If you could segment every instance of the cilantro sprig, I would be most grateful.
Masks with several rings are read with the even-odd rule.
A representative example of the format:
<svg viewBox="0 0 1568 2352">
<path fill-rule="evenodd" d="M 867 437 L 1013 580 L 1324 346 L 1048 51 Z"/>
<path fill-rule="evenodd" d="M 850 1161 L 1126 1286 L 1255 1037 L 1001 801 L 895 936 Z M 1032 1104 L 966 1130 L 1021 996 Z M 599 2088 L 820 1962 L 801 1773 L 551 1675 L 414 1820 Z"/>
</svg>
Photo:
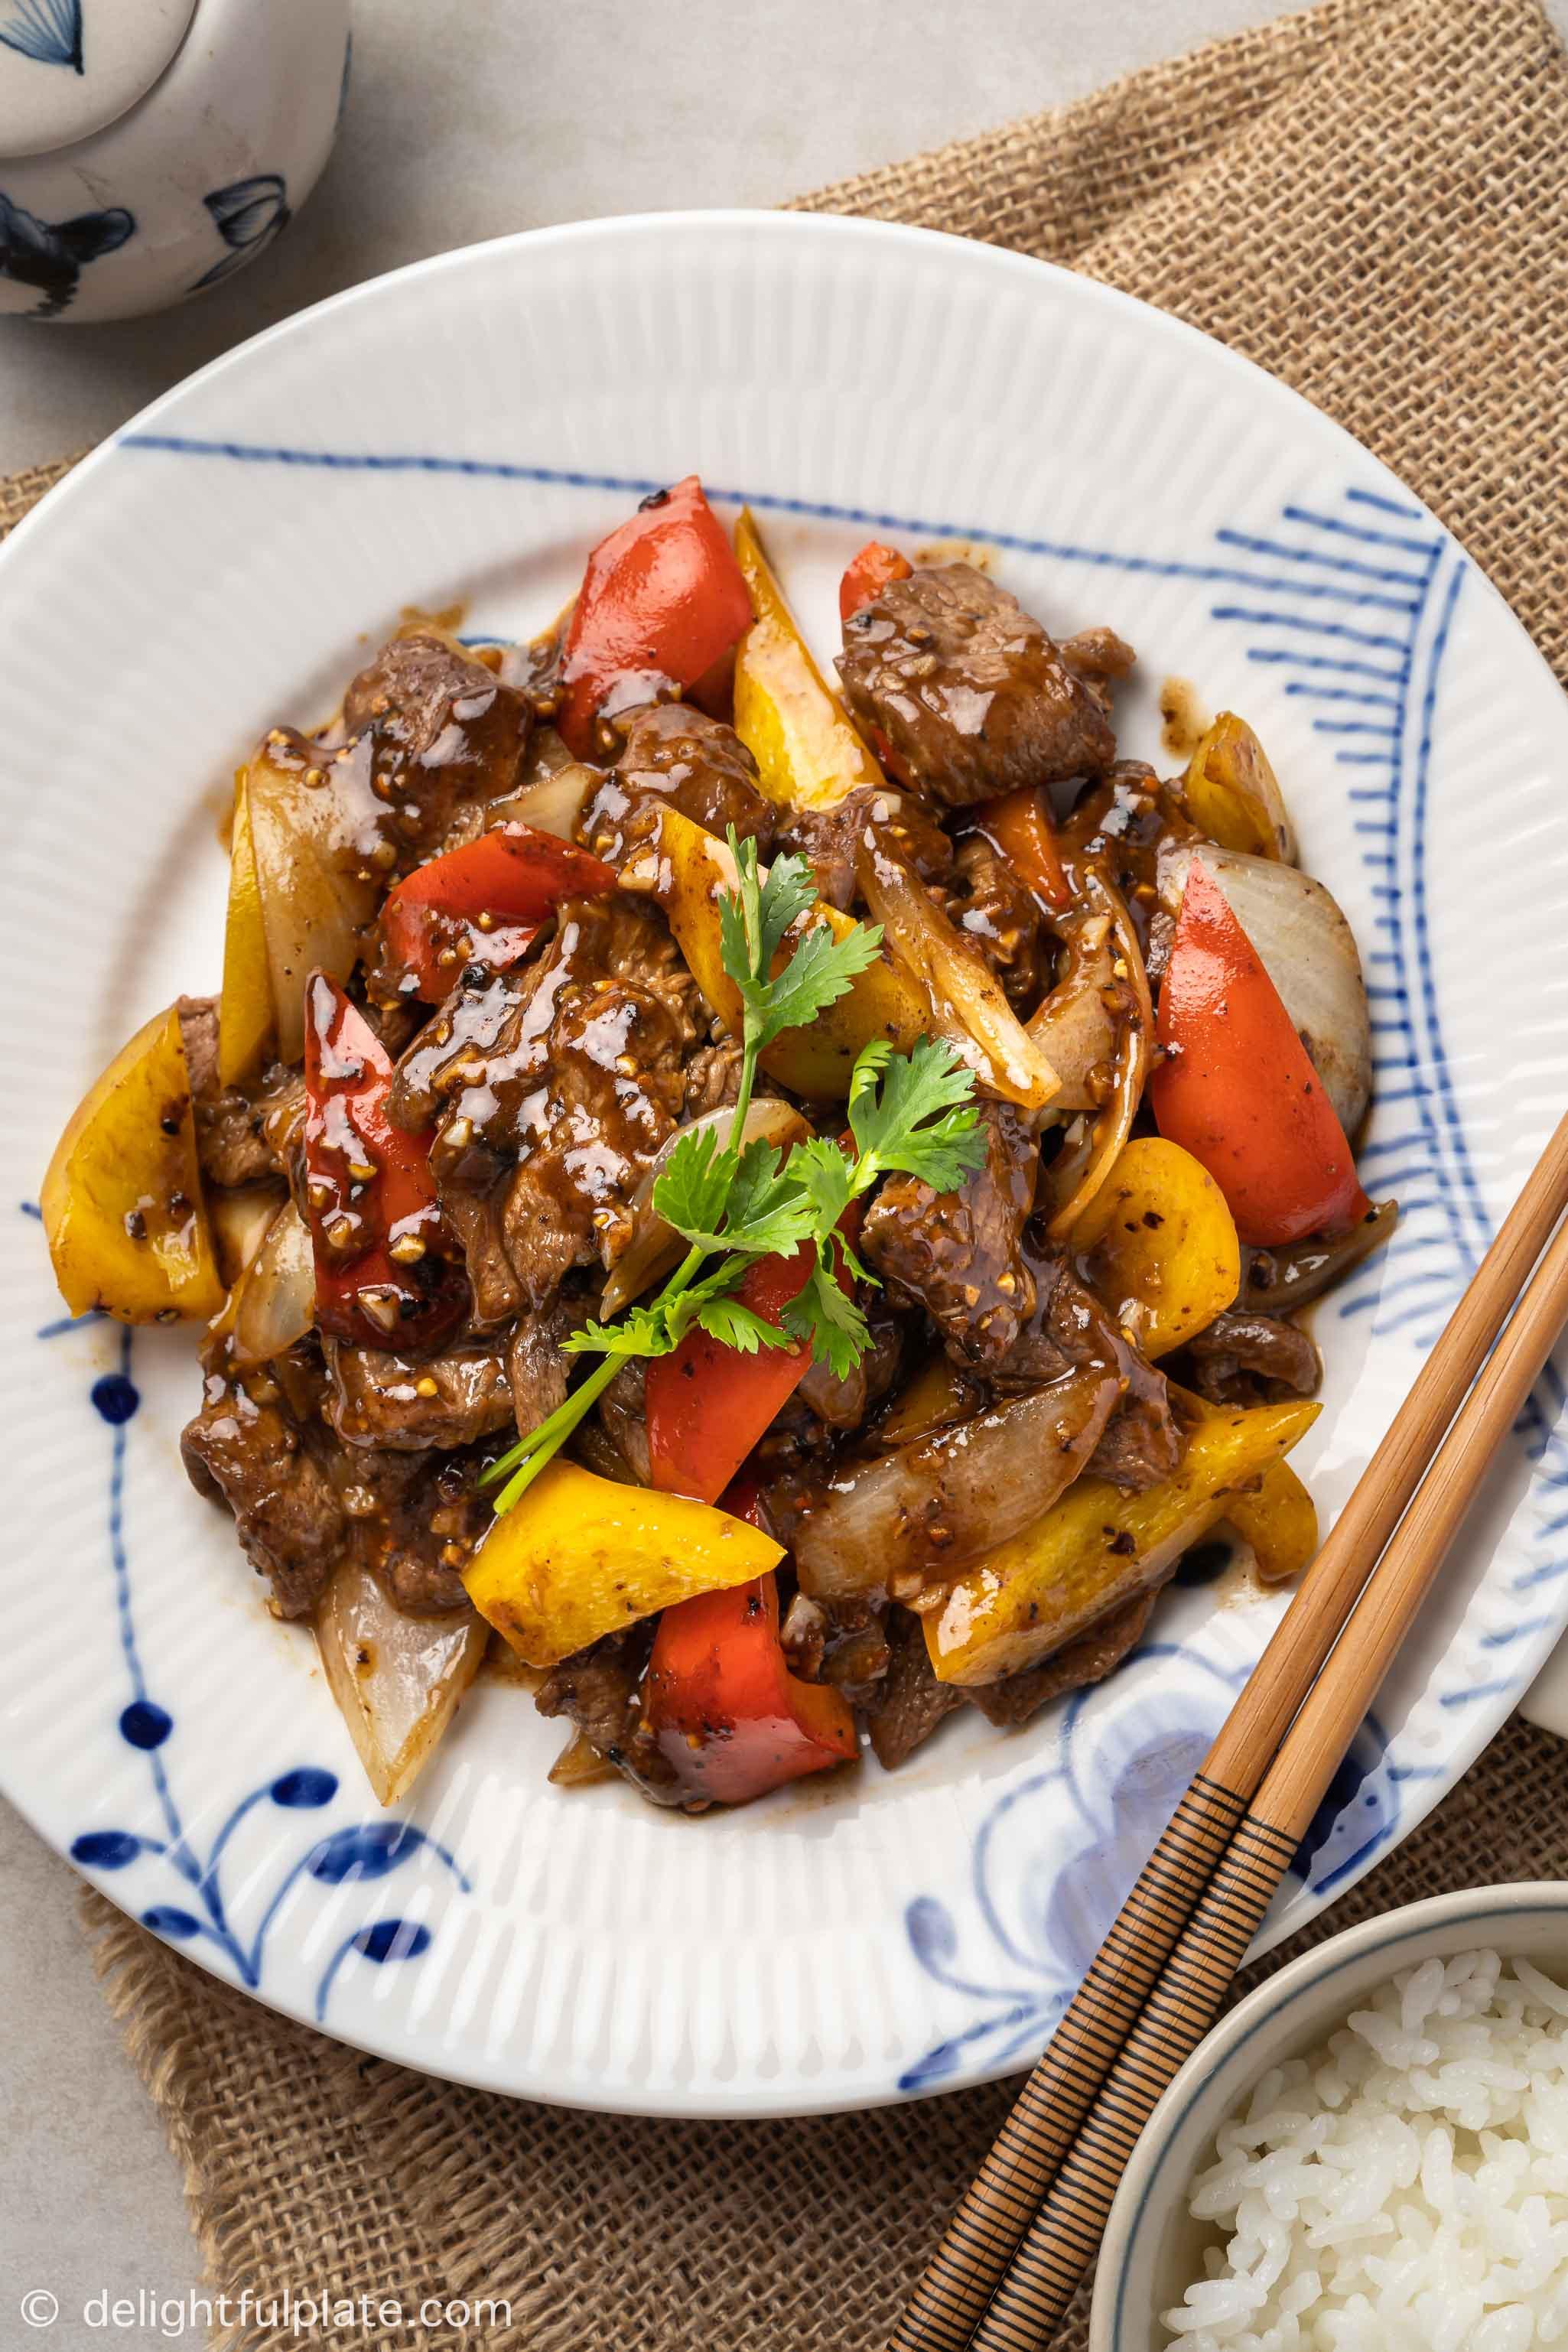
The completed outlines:
<svg viewBox="0 0 1568 2352">
<path fill-rule="evenodd" d="M 784 1152 L 763 1140 L 720 1145 L 712 1129 L 690 1131 L 678 1140 L 652 1191 L 654 1210 L 688 1244 L 687 1254 L 658 1294 L 609 1323 L 587 1322 L 563 1343 L 568 1351 L 602 1359 L 557 1410 L 487 1468 L 484 1484 L 505 1482 L 494 1501 L 497 1513 L 510 1509 L 578 1425 L 626 1361 L 671 1354 L 694 1327 L 744 1354 L 805 1343 L 842 1379 L 870 1345 L 868 1320 L 839 1270 L 873 1283 L 839 1228 L 847 1208 L 889 1171 L 910 1173 L 946 1192 L 984 1160 L 986 1141 L 973 1100 L 973 1079 L 945 1041 L 922 1039 L 907 1055 L 877 1040 L 862 1048 L 852 1072 L 847 1108 L 849 1146 L 818 1137 Z M 761 1055 L 784 1031 L 806 1025 L 844 995 L 879 953 L 881 926 L 857 923 L 840 938 L 826 922 L 802 924 L 817 900 L 811 867 L 803 856 L 782 856 L 763 877 L 754 839 L 741 840 L 728 834 L 737 882 L 719 901 L 722 964 L 742 1003 L 742 1071 L 729 1133 L 742 1135 Z M 784 1307 L 782 1328 L 734 1294 L 757 1260 L 813 1245 L 814 1265 L 802 1290 Z"/>
</svg>

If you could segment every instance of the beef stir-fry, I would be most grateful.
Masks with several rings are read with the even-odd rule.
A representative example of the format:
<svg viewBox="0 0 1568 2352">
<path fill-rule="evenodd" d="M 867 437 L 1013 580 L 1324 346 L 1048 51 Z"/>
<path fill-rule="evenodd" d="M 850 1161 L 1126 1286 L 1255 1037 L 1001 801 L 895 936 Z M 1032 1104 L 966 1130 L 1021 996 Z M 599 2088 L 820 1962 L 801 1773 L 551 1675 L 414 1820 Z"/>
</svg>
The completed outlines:
<svg viewBox="0 0 1568 2352">
<path fill-rule="evenodd" d="M 1392 1231 L 1358 1186 L 1350 1141 L 1368 1108 L 1371 1038 L 1354 942 L 1330 895 L 1300 871 L 1279 786 L 1252 730 L 1226 713 L 1176 778 L 1118 757 L 1114 697 L 1134 655 L 1103 625 L 1056 638 L 982 567 L 868 546 L 844 573 L 837 688 L 807 650 L 747 516 L 730 538 L 693 478 L 652 499 L 595 551 L 564 621 L 531 646 L 469 646 L 436 623 L 408 623 L 347 688 L 339 717 L 313 734 L 273 727 L 238 773 L 221 993 L 175 1004 L 134 1037 L 70 1122 L 42 1202 L 59 1284 L 73 1310 L 201 1324 L 202 1399 L 182 1443 L 191 1480 L 227 1512 L 276 1615 L 313 1624 L 328 1679 L 384 1802 L 410 1786 L 496 1638 L 532 1674 L 537 1708 L 570 1727 L 560 1783 L 622 1775 L 653 1802 L 696 1812 L 862 1756 L 898 1767 L 958 1709 L 1010 1727 L 1126 1656 L 1185 1550 L 1228 1526 L 1268 1580 L 1295 1574 L 1317 1542 L 1311 1500 L 1284 1458 L 1316 1414 L 1317 1350 L 1295 1315 Z"/>
</svg>

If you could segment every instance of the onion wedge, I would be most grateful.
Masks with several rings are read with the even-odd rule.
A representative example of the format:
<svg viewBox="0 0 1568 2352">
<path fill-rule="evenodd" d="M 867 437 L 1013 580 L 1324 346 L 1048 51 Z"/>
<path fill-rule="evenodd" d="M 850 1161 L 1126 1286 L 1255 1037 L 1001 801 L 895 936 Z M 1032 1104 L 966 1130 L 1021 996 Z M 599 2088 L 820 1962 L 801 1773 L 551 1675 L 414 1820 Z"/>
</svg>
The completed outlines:
<svg viewBox="0 0 1568 2352">
<path fill-rule="evenodd" d="M 428 1761 L 482 1658 L 490 1629 L 473 1610 L 430 1617 L 406 1617 L 387 1600 L 368 1567 L 349 1559 L 339 1566 L 321 1606 L 315 1631 L 323 1673 L 347 1726 L 379 1803 L 389 1806 L 406 1794 Z"/>
<path fill-rule="evenodd" d="M 1110 1021 L 1114 1045 L 1111 1091 L 1098 1113 L 1081 1112 L 1043 1181 L 1050 1239 L 1062 1240 L 1109 1176 L 1131 1134 L 1147 1077 L 1153 1032 L 1153 1014 L 1148 980 L 1135 928 L 1121 894 L 1091 869 L 1079 877 L 1083 952 L 1030 1021 L 1030 1033 L 1050 1053 L 1058 1038 L 1064 1047 L 1079 1053 L 1106 1034 L 1096 1031 L 1087 992 L 1102 986 L 1126 1000 L 1113 1013 L 1102 996 L 1100 1008 Z M 1088 1072 L 1073 1070 L 1068 1083 L 1079 1084 Z"/>
<path fill-rule="evenodd" d="M 1266 969 L 1320 1076 L 1347 1138 L 1353 1139 L 1371 1098 L 1372 1040 L 1369 1012 L 1358 951 L 1348 921 L 1330 892 L 1312 877 L 1279 861 L 1191 842 L 1173 845 L 1160 855 L 1156 880 L 1161 907 L 1174 919 L 1179 913 L 1190 861 L 1196 856 L 1220 887 Z"/>
<path fill-rule="evenodd" d="M 800 1589 L 815 1600 L 844 1601 L 893 1590 L 903 1578 L 942 1580 L 1032 1525 L 1068 1487 L 1090 1456 L 1121 1393 L 1116 1375 L 1102 1369 L 1080 1371 L 868 1462 L 844 1465 L 827 1480 L 821 1500 L 804 1514 L 791 1536 Z"/>
<path fill-rule="evenodd" d="M 650 1164 L 631 1201 L 632 1226 L 630 1239 L 606 1281 L 598 1309 L 602 1318 L 613 1318 L 676 1262 L 685 1246 L 681 1238 L 655 1211 L 652 1202 L 654 1187 L 677 1146 L 688 1136 L 712 1129 L 720 1150 L 729 1145 L 733 1119 L 732 1106 L 723 1106 L 699 1116 L 669 1136 Z M 768 1097 L 752 1102 L 746 1118 L 742 1144 L 762 1139 L 781 1147 L 810 1136 L 811 1126 L 794 1106 L 780 1098 Z"/>
<path fill-rule="evenodd" d="M 308 1228 L 296 1204 L 290 1199 L 278 1211 L 262 1243 L 235 1287 L 229 1311 L 232 1359 L 237 1370 L 251 1369 L 285 1353 L 315 1327 L 317 1308 L 313 1249 Z"/>
<path fill-rule="evenodd" d="M 860 888 L 874 919 L 881 923 L 888 950 L 919 981 L 931 1003 L 934 1029 L 949 1040 L 986 1091 L 1027 1111 L 1042 1110 L 1058 1092 L 1058 1078 L 1045 1055 L 1014 1013 L 999 983 L 981 957 L 961 937 L 910 867 L 868 834 L 860 844 L 857 863 Z"/>
<path fill-rule="evenodd" d="M 506 801 L 494 804 L 486 814 L 486 830 L 507 821 L 520 821 L 567 841 L 576 842 L 578 822 L 593 793 L 604 779 L 603 772 L 587 764 L 570 761 L 541 772 Z"/>
<path fill-rule="evenodd" d="M 374 912 L 374 889 L 347 885 L 335 869 L 337 862 L 328 834 L 310 803 L 327 800 L 325 790 L 304 787 L 299 777 L 268 761 L 265 745 L 251 763 L 245 780 L 250 845 L 266 948 L 279 1060 L 299 1061 L 303 1054 L 305 983 L 312 969 L 320 968 L 341 983 L 348 981 L 359 955 L 362 928 Z"/>
</svg>

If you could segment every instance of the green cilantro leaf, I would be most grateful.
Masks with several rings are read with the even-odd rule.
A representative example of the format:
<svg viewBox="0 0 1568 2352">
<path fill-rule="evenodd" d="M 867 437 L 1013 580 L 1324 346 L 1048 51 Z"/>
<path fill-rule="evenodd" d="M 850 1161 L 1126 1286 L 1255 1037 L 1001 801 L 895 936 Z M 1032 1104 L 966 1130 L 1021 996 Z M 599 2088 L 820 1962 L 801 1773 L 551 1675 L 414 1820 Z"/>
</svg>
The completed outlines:
<svg viewBox="0 0 1568 2352">
<path fill-rule="evenodd" d="M 777 976 L 771 970 L 790 929 L 817 904 L 816 880 L 808 860 L 795 853 L 778 857 L 762 883 L 755 839 L 740 839 L 731 826 L 728 842 L 737 866 L 738 887 L 719 901 L 723 968 L 741 993 L 745 1018 L 744 1042 L 749 1051 L 758 1053 L 785 1030 L 804 1025 L 847 992 L 857 974 L 874 961 L 882 938 L 879 926 L 857 925 L 840 940 L 825 919 L 811 924 Z"/>
<path fill-rule="evenodd" d="M 671 1332 L 670 1319 L 663 1302 L 656 1300 L 650 1305 L 634 1305 L 616 1322 L 607 1324 L 588 1320 L 560 1341 L 563 1352 L 574 1354 L 598 1354 L 619 1360 L 660 1356 L 672 1352 L 678 1341 Z"/>
<path fill-rule="evenodd" d="M 783 1160 L 776 1146 L 757 1138 L 745 1146 L 741 1154 L 726 1209 L 723 1245 L 752 1255 L 784 1254 L 792 1250 L 813 1231 L 812 1206 L 802 1192 L 794 1171 L 794 1154 Z"/>
<path fill-rule="evenodd" d="M 882 938 L 881 926 L 857 924 L 840 940 L 825 921 L 814 923 L 805 931 L 793 957 L 769 986 L 759 1034 L 759 1051 L 785 1031 L 807 1025 L 817 1014 L 847 993 L 856 977 L 876 960 Z"/>
<path fill-rule="evenodd" d="M 870 1336 L 867 1318 L 853 1297 L 847 1293 L 818 1259 L 803 1290 L 782 1308 L 784 1325 L 792 1337 L 810 1344 L 814 1358 L 826 1361 L 837 1378 L 847 1378 L 868 1346 Z"/>
<path fill-rule="evenodd" d="M 695 1318 L 700 1328 L 725 1345 L 748 1355 L 768 1349 L 789 1348 L 794 1344 L 788 1333 L 731 1294 L 708 1300 L 701 1304 Z"/>
<path fill-rule="evenodd" d="M 710 1132 L 689 1139 L 707 1150 L 677 1149 L 654 1188 L 653 1205 L 658 1213 L 693 1246 L 707 1252 L 738 1250 L 752 1257 L 793 1250 L 814 1229 L 810 1205 L 783 1169 L 776 1146 L 756 1138 L 739 1153 L 715 1151 Z"/>
<path fill-rule="evenodd" d="M 814 1232 L 818 1236 L 830 1233 L 839 1221 L 857 1191 L 855 1168 L 837 1143 L 828 1138 L 815 1138 L 794 1148 L 787 1164 L 789 1175 L 811 1205 L 814 1214 Z"/>
<path fill-rule="evenodd" d="M 731 1192 L 737 1163 L 733 1151 L 720 1147 L 715 1129 L 693 1129 L 679 1136 L 653 1189 L 653 1210 L 668 1223 L 689 1238 L 717 1231 Z"/>
<path fill-rule="evenodd" d="M 891 1055 L 878 1043 L 863 1051 L 852 1078 L 848 1117 L 863 1169 L 877 1173 L 896 1171 L 921 1178 L 940 1193 L 954 1190 L 986 1159 L 987 1139 L 973 1099 L 973 1078 L 944 1039 L 922 1039 L 908 1055 Z"/>
</svg>

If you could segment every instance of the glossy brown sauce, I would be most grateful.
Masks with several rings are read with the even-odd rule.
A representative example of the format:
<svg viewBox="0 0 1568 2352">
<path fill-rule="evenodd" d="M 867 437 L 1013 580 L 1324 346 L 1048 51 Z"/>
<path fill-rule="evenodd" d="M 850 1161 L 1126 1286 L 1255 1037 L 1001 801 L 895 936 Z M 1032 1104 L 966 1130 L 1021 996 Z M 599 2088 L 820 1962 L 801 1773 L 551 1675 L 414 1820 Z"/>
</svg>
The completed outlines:
<svg viewBox="0 0 1568 2352">
<path fill-rule="evenodd" d="M 1185 761 L 1193 755 L 1211 723 L 1193 682 L 1179 677 L 1168 676 L 1161 686 L 1159 702 L 1162 719 L 1162 747 L 1173 757 Z"/>
</svg>

